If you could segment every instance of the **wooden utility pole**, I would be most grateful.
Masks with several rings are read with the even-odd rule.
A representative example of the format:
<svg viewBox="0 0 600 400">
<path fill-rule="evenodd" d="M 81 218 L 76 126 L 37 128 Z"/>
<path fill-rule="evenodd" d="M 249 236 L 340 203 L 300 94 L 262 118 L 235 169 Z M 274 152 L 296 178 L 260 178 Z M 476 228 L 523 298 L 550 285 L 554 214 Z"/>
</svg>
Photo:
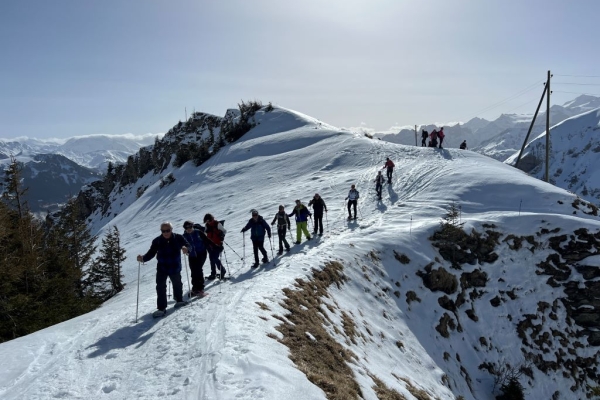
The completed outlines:
<svg viewBox="0 0 600 400">
<path fill-rule="evenodd" d="M 515 167 L 519 168 L 518 167 L 520 161 L 522 156 L 522 154 L 526 145 L 531 132 L 534 125 L 541 106 L 543 102 L 545 96 L 548 89 L 548 85 L 546 82 L 545 87 L 537 107 L 535 112 L 533 118 L 526 136 L 521 148 L 519 155 L 515 164 Z"/>
<path fill-rule="evenodd" d="M 415 125 L 415 146 L 418 146 L 417 141 L 417 125 Z"/>
<path fill-rule="evenodd" d="M 186 122 L 188 118 L 187 117 L 187 107 L 184 108 L 185 112 L 185 120 Z"/>
<path fill-rule="evenodd" d="M 547 98 L 546 96 L 547 101 L 546 124 L 546 154 L 545 177 L 545 181 L 549 183 L 549 169 L 550 135 L 550 102 L 551 88 L 550 86 L 551 74 L 550 70 L 548 70 L 546 90 Z"/>
</svg>

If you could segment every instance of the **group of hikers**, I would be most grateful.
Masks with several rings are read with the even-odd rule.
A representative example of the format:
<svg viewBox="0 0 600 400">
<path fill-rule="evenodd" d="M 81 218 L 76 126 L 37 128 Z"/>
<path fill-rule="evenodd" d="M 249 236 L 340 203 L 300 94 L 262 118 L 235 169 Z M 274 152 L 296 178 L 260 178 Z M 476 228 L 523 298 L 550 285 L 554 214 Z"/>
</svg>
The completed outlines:
<svg viewBox="0 0 600 400">
<path fill-rule="evenodd" d="M 166 315 L 167 301 L 167 279 L 171 280 L 176 306 L 184 305 L 183 293 L 181 253 L 188 256 L 191 273 L 191 289 L 189 297 L 205 297 L 205 280 L 225 279 L 226 270 L 219 257 L 224 250 L 224 239 L 227 231 L 224 227 L 224 221 L 217 221 L 212 214 L 206 214 L 203 219 L 204 225 L 187 220 L 183 223 L 184 234 L 175 233 L 171 222 L 163 222 L 160 226 L 161 234 L 153 240 L 146 254 L 137 256 L 138 263 L 146 262 L 157 256 L 156 288 L 157 296 L 157 310 L 153 314 L 154 318 Z M 296 244 L 300 244 L 303 233 L 308 241 L 312 239 L 307 226 L 309 216 L 314 218 L 314 226 L 313 235 L 323 235 L 323 217 L 327 210 L 325 202 L 317 192 L 306 207 L 299 199 L 295 201 L 295 207 L 291 213 L 287 214 L 283 205 L 280 206 L 270 225 L 276 225 L 279 239 L 279 254 L 291 250 L 285 234 L 291 229 L 290 217 L 295 216 L 296 226 Z M 257 268 L 259 264 L 259 251 L 262 255 L 262 263 L 269 262 L 268 254 L 264 246 L 265 236 L 271 237 L 271 228 L 257 210 L 253 209 L 249 221 L 240 231 L 244 233 L 249 230 L 254 252 L 254 263 L 250 268 Z M 208 257 L 210 261 L 211 274 L 205 278 L 202 268 Z M 354 199 L 354 210 L 356 216 L 356 204 L 358 193 L 353 185 L 348 196 Z M 312 206 L 313 214 L 307 208 Z"/>
<path fill-rule="evenodd" d="M 442 149 L 442 145 L 445 137 L 444 129 L 442 126 L 438 132 L 435 128 L 430 134 L 424 129 L 422 129 L 422 138 L 421 147 L 438 147 L 438 139 L 439 141 L 439 148 Z M 467 149 L 467 144 L 465 139 L 458 148 L 465 150 Z M 429 137 L 429 142 L 426 141 Z"/>
</svg>

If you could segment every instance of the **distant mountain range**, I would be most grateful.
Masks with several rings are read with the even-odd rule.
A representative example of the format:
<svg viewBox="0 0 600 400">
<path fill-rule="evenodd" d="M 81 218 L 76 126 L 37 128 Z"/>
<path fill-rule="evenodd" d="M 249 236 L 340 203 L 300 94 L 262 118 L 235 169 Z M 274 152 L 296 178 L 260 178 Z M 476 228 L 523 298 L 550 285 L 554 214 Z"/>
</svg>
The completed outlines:
<svg viewBox="0 0 600 400">
<path fill-rule="evenodd" d="M 12 140 L 6 139 L 0 139 L 0 159 L 7 159 L 11 155 L 15 156 L 32 157 L 38 154 L 59 154 L 64 156 L 80 165 L 94 169 L 100 172 L 105 172 L 108 163 L 124 163 L 129 155 L 136 153 L 140 148 L 154 143 L 157 137 L 161 138 L 163 134 L 149 134 L 140 136 L 128 135 L 95 135 L 76 137 L 65 139 L 52 139 L 46 140 L 22 138 Z"/>
<path fill-rule="evenodd" d="M 131 135 L 93 135 L 85 137 L 78 137 L 62 140 L 44 140 L 25 138 L 13 140 L 0 139 L 0 169 L 11 161 L 9 157 L 13 156 L 23 165 L 22 176 L 24 186 L 28 188 L 27 198 L 29 206 L 32 212 L 39 213 L 46 211 L 55 211 L 71 197 L 77 195 L 83 186 L 101 178 L 106 171 L 108 163 L 121 164 L 126 162 L 127 157 L 135 153 L 142 147 L 154 143 L 157 138 L 163 135 L 147 135 L 135 137 Z"/>
<path fill-rule="evenodd" d="M 465 123 L 444 125 L 445 138 L 444 143 L 446 147 L 458 147 L 463 140 L 467 141 L 469 149 L 500 161 L 505 160 L 520 149 L 532 120 L 533 114 L 503 114 L 495 120 L 491 121 L 480 118 L 474 118 Z M 600 98 L 587 95 L 582 95 L 562 105 L 552 105 L 550 115 L 551 126 L 557 124 L 571 117 L 600 107 Z M 415 145 L 415 129 L 403 129 L 396 133 L 374 133 L 374 136 L 389 142 L 408 145 Z M 545 131 L 545 112 L 541 112 L 537 118 L 530 139 Z M 417 126 L 418 143 L 420 144 L 420 134 L 423 128 L 429 132 L 435 129 L 439 129 L 440 124 L 429 124 Z"/>
</svg>

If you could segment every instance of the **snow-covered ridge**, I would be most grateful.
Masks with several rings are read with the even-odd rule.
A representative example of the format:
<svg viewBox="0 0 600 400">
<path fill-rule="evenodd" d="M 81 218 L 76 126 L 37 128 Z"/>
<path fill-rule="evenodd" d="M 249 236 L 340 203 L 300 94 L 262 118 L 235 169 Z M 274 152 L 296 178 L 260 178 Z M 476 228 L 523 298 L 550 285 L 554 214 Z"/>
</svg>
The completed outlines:
<svg viewBox="0 0 600 400">
<path fill-rule="evenodd" d="M 269 113 L 259 111 L 255 117 L 256 127 L 197 168 L 191 161 L 176 169 L 171 162 L 159 175 L 171 173 L 175 180 L 163 187 L 153 170 L 113 195 L 110 218 L 94 215 L 92 223 L 100 233 L 113 223 L 118 226 L 129 258 L 124 269 L 127 289 L 94 312 L 0 346 L 0 357 L 12 361 L 0 374 L 0 396 L 4 399 L 83 398 L 324 399 L 326 394 L 295 366 L 277 328 L 287 318 L 282 289 L 292 287 L 300 279 L 312 279 L 312 268 L 319 270 L 334 259 L 342 263 L 347 280 L 343 285 L 329 287 L 322 314 L 329 318 L 326 332 L 357 358 L 348 363 L 364 399 L 376 399 L 375 377 L 410 400 L 418 397 L 409 390 L 409 383 L 433 399 L 493 399 L 493 377 L 481 365 L 525 364 L 523 349 L 552 362 L 562 350 L 565 364 L 596 355 L 599 347 L 589 345 L 584 337 L 567 337 L 564 348 L 556 336 L 538 349 L 534 326 L 541 324 L 540 332 L 575 332 L 581 328 L 567 323 L 567 307 L 559 299 L 566 298 L 565 287 L 548 285 L 548 275 L 540 275 L 538 265 L 555 251 L 552 229 L 565 236 L 582 227 L 597 235 L 600 222 L 587 205 L 574 206 L 576 196 L 481 155 L 454 149 L 444 150 L 398 145 L 339 130 L 289 110 L 276 108 Z M 229 232 L 225 249 L 231 281 L 209 287 L 209 296 L 156 321 L 148 314 L 155 309 L 155 261 L 141 266 L 140 301 L 141 322 L 134 324 L 138 267 L 134 255 L 146 252 L 152 238 L 158 235 L 160 221 L 172 221 L 179 233 L 184 220 L 200 221 L 207 211 L 224 220 Z M 236 254 L 252 260 L 250 241 L 239 233 L 255 207 L 269 221 L 282 203 L 290 213 L 295 198 L 307 202 L 317 191 L 328 204 L 325 237 L 300 244 L 274 264 L 253 271 Z M 474 229 L 486 237 L 492 229 L 501 235 L 485 262 L 465 263 L 458 271 L 429 240 L 452 201 L 459 205 L 466 233 Z M 565 369 L 541 371 L 533 366 L 531 377 L 521 379 L 530 398 L 550 399 L 557 390 L 563 398 L 584 398 L 587 389 L 575 380 L 588 373 L 579 368 L 577 377 L 565 375 Z M 387 156 L 397 163 L 393 183 L 385 188 L 383 202 L 376 201 L 373 180 Z M 431 272 L 443 269 L 456 280 L 455 290 L 428 288 L 428 265 Z M 352 183 L 360 193 L 358 222 L 347 222 L 344 200 Z M 354 341 L 341 325 L 342 311 L 352 318 L 357 334 Z M 520 251 L 512 235 L 533 237 L 536 243 L 533 252 L 523 245 Z M 524 320 L 533 327 L 524 329 L 527 346 L 515 328 Z M 583 284 L 586 280 L 574 267 L 564 266 Z M 540 311 L 540 300 L 551 304 L 548 310 Z M 305 336 L 319 341 L 318 334 L 308 331 Z M 147 187 L 138 198 L 138 188 Z"/>
</svg>

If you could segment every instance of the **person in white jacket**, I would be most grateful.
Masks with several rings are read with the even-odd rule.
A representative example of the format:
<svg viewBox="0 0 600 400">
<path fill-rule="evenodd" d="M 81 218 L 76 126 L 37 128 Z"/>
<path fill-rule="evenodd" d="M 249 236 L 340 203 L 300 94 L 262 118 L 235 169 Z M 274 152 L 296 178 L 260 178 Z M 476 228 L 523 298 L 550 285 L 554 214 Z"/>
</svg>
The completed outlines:
<svg viewBox="0 0 600 400">
<path fill-rule="evenodd" d="M 348 195 L 345 200 L 348 200 L 348 206 L 347 204 L 349 214 L 348 219 L 357 219 L 357 202 L 359 197 L 359 193 L 356 189 L 354 184 L 352 184 Z M 352 218 L 351 207 L 352 205 L 354 209 L 354 217 Z"/>
</svg>

